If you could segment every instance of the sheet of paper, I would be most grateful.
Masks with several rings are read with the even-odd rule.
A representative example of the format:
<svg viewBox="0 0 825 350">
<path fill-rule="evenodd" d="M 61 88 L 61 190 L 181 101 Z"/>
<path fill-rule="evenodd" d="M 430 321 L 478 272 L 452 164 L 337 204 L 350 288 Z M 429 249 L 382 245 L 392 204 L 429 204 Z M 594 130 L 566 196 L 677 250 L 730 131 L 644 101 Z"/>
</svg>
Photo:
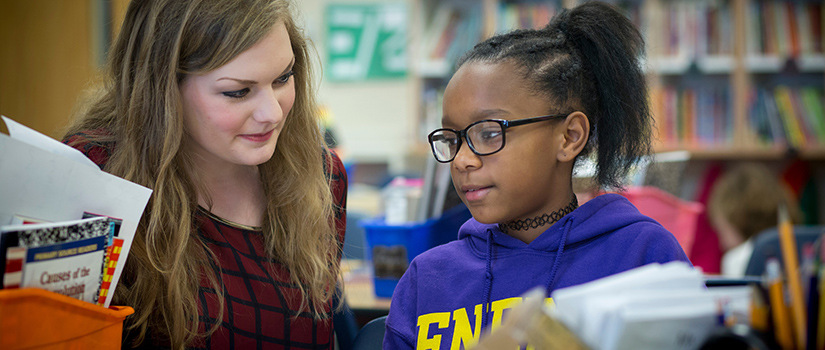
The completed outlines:
<svg viewBox="0 0 825 350">
<path fill-rule="evenodd" d="M 554 315 L 574 331 L 578 331 L 584 328 L 583 318 L 587 314 L 583 311 L 582 304 L 588 299 L 601 294 L 611 295 L 619 292 L 658 289 L 674 290 L 683 289 L 701 290 L 705 288 L 701 273 L 684 263 L 676 261 L 663 264 L 650 264 L 584 284 L 553 291 L 552 295 L 555 305 Z"/>
<path fill-rule="evenodd" d="M 102 171 L 96 166 L 90 166 L 80 161 L 66 157 L 61 151 L 47 151 L 35 146 L 30 142 L 24 142 L 0 133 L 0 207 L 0 224 L 9 224 L 15 214 L 34 217 L 50 221 L 62 221 L 81 219 L 84 211 L 119 218 L 123 220 L 119 236 L 124 240 L 122 261 L 126 261 L 136 229 L 152 191 L 149 189 Z M 116 287 L 124 264 L 118 264 L 111 284 Z M 105 306 L 109 306 L 113 293 L 113 289 L 107 296 Z M 54 149 L 72 148 L 58 142 Z"/>
<path fill-rule="evenodd" d="M 554 291 L 552 295 L 556 306 L 553 315 L 560 320 L 590 348 L 610 350 L 621 349 L 696 349 L 718 325 L 723 308 L 738 319 L 749 320 L 750 290 L 749 286 L 706 288 L 701 272 L 682 262 L 671 262 L 664 264 L 651 264 L 583 284 Z"/>
<path fill-rule="evenodd" d="M 54 154 L 62 156 L 73 160 L 79 163 L 97 168 L 97 165 L 79 151 L 45 135 L 23 125 L 5 116 L 0 116 L 6 124 L 9 134 L 12 138 L 29 144 L 36 147 Z"/>
<path fill-rule="evenodd" d="M 620 349 L 697 349 L 717 324 L 717 306 L 713 297 L 703 291 L 684 291 L 664 293 L 656 292 L 626 294 L 622 299 L 620 307 L 612 309 L 604 318 L 603 330 L 598 334 L 598 348 L 609 350 Z M 604 299 L 601 303 L 612 302 Z"/>
</svg>

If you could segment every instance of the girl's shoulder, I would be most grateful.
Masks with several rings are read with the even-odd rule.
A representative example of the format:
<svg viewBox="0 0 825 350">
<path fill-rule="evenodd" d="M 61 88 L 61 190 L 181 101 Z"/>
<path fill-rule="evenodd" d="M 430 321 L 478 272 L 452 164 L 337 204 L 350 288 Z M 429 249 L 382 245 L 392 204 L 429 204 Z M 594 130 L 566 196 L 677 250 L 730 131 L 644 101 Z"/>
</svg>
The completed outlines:
<svg viewBox="0 0 825 350">
<path fill-rule="evenodd" d="M 111 133 L 105 129 L 99 129 L 95 130 L 85 130 L 65 136 L 62 142 L 78 150 L 91 160 L 103 170 L 113 151 L 115 143 L 114 141 L 100 141 L 103 139 L 110 139 Z"/>
</svg>

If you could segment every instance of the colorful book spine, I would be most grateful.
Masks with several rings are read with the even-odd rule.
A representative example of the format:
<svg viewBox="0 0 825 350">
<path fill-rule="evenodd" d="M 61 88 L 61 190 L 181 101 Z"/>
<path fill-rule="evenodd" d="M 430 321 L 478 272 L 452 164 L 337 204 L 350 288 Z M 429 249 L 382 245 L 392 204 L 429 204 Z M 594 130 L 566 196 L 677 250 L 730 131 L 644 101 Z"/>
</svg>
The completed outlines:
<svg viewBox="0 0 825 350">
<path fill-rule="evenodd" d="M 22 282 L 23 272 L 23 267 L 25 262 L 26 248 L 22 247 L 10 247 L 6 253 L 6 259 L 5 270 L 3 276 L 3 289 L 13 289 L 20 288 Z"/>
<path fill-rule="evenodd" d="M 113 244 L 109 246 L 107 253 L 107 261 L 103 273 L 102 282 L 100 287 L 100 291 L 98 299 L 98 305 L 103 305 L 110 289 L 113 276 L 117 266 L 124 241 L 121 239 L 114 239 Z"/>
<path fill-rule="evenodd" d="M 796 148 L 800 148 L 805 146 L 806 140 L 801 127 L 798 121 L 791 101 L 789 89 L 786 87 L 777 87 L 774 92 L 774 95 L 780 116 L 786 131 L 789 145 Z"/>
</svg>

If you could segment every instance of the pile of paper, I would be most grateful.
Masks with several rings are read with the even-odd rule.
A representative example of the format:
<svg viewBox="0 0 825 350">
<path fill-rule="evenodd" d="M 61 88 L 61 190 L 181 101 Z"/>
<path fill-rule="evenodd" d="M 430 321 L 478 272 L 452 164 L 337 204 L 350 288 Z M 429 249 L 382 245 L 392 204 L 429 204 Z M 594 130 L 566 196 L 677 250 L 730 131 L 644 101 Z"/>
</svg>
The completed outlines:
<svg viewBox="0 0 825 350">
<path fill-rule="evenodd" d="M 108 307 L 129 252 L 138 223 L 152 191 L 146 188 L 102 171 L 79 151 L 17 123 L 3 116 L 10 136 L 0 133 L 0 238 L 0 254 L 3 258 L 3 281 L 8 286 L 39 287 L 101 304 Z"/>
<path fill-rule="evenodd" d="M 750 301 L 750 290 L 748 286 L 706 288 L 701 272 L 682 262 L 673 262 L 665 264 L 651 264 L 584 284 L 554 291 L 552 297 L 556 306 L 552 314 L 592 349 L 698 349 L 714 329 L 721 326 L 723 314 L 738 315 L 743 320 L 747 318 Z"/>
</svg>

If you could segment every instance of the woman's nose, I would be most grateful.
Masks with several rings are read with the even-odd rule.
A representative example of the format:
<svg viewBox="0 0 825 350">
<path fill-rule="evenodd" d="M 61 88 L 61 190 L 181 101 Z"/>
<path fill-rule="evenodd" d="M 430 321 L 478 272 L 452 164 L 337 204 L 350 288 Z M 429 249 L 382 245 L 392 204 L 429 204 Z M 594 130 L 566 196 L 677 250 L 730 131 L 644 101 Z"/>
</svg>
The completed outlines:
<svg viewBox="0 0 825 350">
<path fill-rule="evenodd" d="M 283 96 L 280 96 L 285 93 L 276 88 L 273 88 L 266 91 L 263 95 L 253 114 L 253 118 L 257 121 L 263 123 L 278 123 L 283 120 L 284 116 L 283 106 L 281 101 Z"/>
</svg>

